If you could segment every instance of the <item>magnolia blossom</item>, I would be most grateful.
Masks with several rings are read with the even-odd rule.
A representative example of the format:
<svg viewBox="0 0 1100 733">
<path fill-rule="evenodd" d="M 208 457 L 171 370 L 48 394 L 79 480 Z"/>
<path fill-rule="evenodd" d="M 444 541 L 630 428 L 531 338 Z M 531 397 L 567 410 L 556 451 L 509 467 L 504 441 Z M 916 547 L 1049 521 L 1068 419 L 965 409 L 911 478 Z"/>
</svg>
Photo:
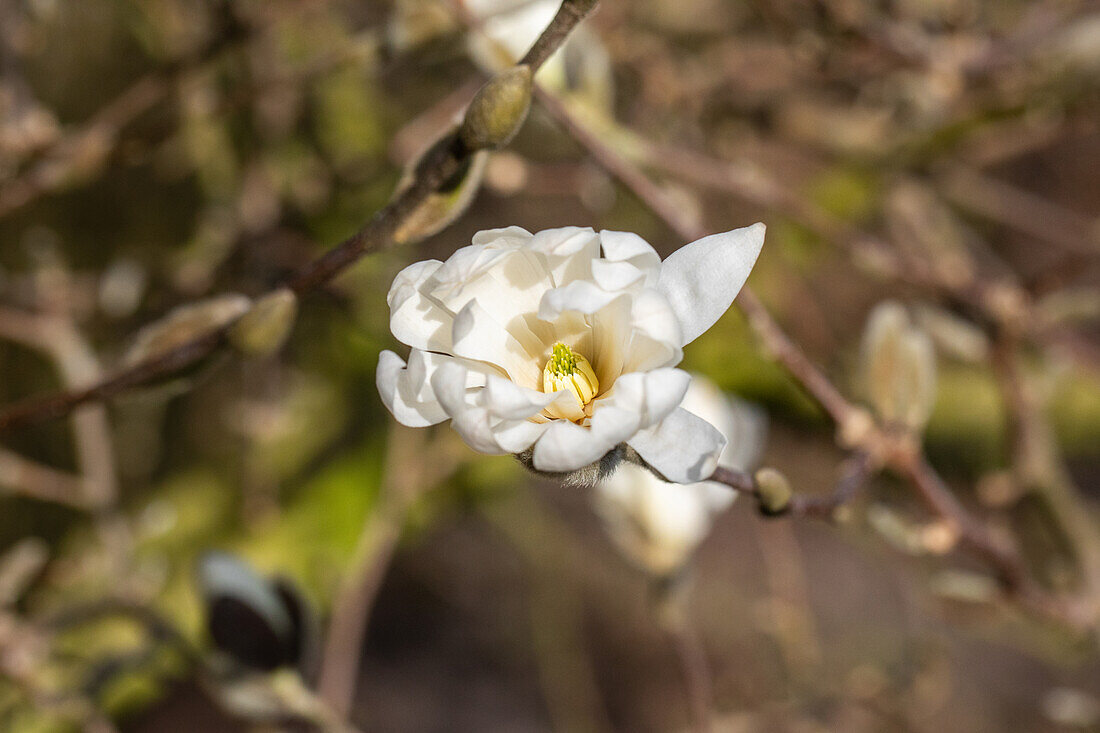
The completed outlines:
<svg viewBox="0 0 1100 733">
<path fill-rule="evenodd" d="M 666 576 L 678 570 L 709 531 L 714 516 L 728 508 L 737 495 L 726 486 L 712 482 L 681 484 L 662 481 L 644 468 L 626 463 L 608 478 L 598 483 L 594 495 L 595 507 L 612 539 L 628 560 L 659 576 Z M 681 404 L 682 408 L 714 425 L 728 439 L 719 459 L 723 465 L 740 470 L 752 470 L 763 447 L 766 430 L 766 418 L 758 407 L 727 397 L 717 386 L 701 375 L 692 375 L 692 381 Z"/>
<path fill-rule="evenodd" d="M 381 352 L 376 379 L 383 401 L 401 424 L 425 427 L 451 418 L 453 427 L 473 449 L 490 454 L 527 454 L 534 470 L 559 473 L 572 472 L 593 464 L 625 443 L 645 462 L 671 481 L 694 482 L 711 475 L 726 439 L 715 427 L 680 406 L 691 377 L 677 368 L 684 347 L 704 332 L 728 309 L 760 253 L 765 227 L 759 225 L 707 237 L 682 247 L 663 262 L 651 246 L 635 234 L 570 227 L 531 233 L 517 227 L 481 232 L 444 262 L 432 260 L 412 264 L 397 275 L 388 295 L 392 333 L 411 348 L 407 363 L 391 351 Z"/>
</svg>

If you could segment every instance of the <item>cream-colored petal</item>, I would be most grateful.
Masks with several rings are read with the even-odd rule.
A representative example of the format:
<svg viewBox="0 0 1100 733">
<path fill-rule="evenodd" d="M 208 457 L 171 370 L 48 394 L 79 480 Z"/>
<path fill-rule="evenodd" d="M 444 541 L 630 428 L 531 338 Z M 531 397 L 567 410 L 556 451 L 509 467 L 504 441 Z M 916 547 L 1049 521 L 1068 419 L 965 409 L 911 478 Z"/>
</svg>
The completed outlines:
<svg viewBox="0 0 1100 733">
<path fill-rule="evenodd" d="M 387 296 L 391 314 L 390 323 L 391 331 L 398 340 L 414 348 L 430 351 L 449 351 L 451 346 L 451 332 L 453 324 L 453 313 L 421 290 L 443 264 L 438 261 L 430 260 L 409 265 L 397 275 Z"/>
<path fill-rule="evenodd" d="M 470 301 L 455 317 L 452 335 L 453 341 L 452 351 L 455 355 L 474 360 L 487 362 L 503 369 L 517 384 L 532 389 L 539 389 L 543 364 L 537 362 L 537 357 L 531 354 L 499 323 L 482 308 L 477 301 Z"/>
<path fill-rule="evenodd" d="M 423 427 L 436 424 L 446 419 L 447 414 L 432 393 L 426 399 L 419 396 L 419 389 L 422 382 L 410 378 L 409 372 L 404 361 L 392 351 L 382 351 L 379 356 L 379 361 L 376 373 L 376 384 L 384 404 L 399 422 L 410 427 Z"/>
<path fill-rule="evenodd" d="M 662 263 L 657 288 L 665 295 L 677 316 L 682 330 L 682 345 L 689 343 L 711 327 L 728 309 L 747 278 L 761 250 L 764 241 L 765 227 L 760 223 L 748 227 L 707 237 L 681 247 Z"/>
<path fill-rule="evenodd" d="M 711 475 L 718 464 L 718 458 L 726 441 L 719 431 L 704 420 L 681 408 L 677 408 L 657 425 L 638 432 L 627 442 L 645 461 L 668 480 L 680 483 L 695 483 L 707 478 Z"/>
</svg>

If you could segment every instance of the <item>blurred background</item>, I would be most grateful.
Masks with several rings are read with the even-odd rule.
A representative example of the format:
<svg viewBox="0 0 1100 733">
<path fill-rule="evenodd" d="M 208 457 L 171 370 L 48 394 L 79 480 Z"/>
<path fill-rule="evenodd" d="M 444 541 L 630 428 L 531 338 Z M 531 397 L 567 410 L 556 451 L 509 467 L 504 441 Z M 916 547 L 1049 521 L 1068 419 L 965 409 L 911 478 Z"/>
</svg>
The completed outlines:
<svg viewBox="0 0 1100 733">
<path fill-rule="evenodd" d="M 184 375 L 4 435 L 0 447 L 0 731 L 242 731 L 263 724 L 333 728 L 344 718 L 362 731 L 702 731 L 692 700 L 704 699 L 713 731 L 1098 731 L 1100 720 L 1100 4 L 1086 0 L 604 0 L 538 79 L 607 150 L 644 170 L 687 222 L 713 232 L 765 221 L 769 237 L 750 282 L 775 318 L 845 394 L 885 419 L 898 418 L 875 392 L 875 336 L 864 325 L 880 302 L 894 300 L 936 357 L 919 365 L 917 418 L 902 419 L 962 503 L 1019 546 L 1040 587 L 1087 610 L 1076 625 L 1036 616 L 1000 594 L 995 577 L 889 472 L 873 477 L 831 523 L 808 517 L 763 519 L 747 499 L 720 513 L 690 559 L 659 572 L 620 552 L 587 491 L 532 476 L 511 458 L 475 455 L 446 425 L 419 431 L 399 428 L 378 399 L 373 377 L 379 350 L 395 347 L 383 294 L 406 263 L 450 254 L 483 228 L 579 226 L 636 231 L 665 256 L 684 242 L 536 103 L 520 137 L 472 173 L 481 190 L 450 226 L 416 244 L 369 256 L 301 303 L 290 338 L 276 353 L 252 358 L 220 351 Z M 361 226 L 388 200 L 405 166 L 440 134 L 492 70 L 523 50 L 553 14 L 556 3 L 428 0 L 0 0 L 0 403 L 92 382 L 168 342 L 240 314 L 254 298 Z M 754 407 L 746 428 L 763 448 L 746 461 L 780 468 L 800 495 L 830 494 L 846 455 L 825 415 L 767 354 L 735 308 L 686 351 L 685 365 Z M 246 609 L 257 596 L 275 637 L 294 635 L 281 672 L 244 672 L 214 649 L 213 609 L 229 614 L 230 646 L 265 621 Z M 256 594 L 219 607 L 200 588 L 199 559 L 215 548 L 241 559 L 229 565 Z M 292 630 L 266 583 L 276 576 L 292 591 Z"/>
</svg>

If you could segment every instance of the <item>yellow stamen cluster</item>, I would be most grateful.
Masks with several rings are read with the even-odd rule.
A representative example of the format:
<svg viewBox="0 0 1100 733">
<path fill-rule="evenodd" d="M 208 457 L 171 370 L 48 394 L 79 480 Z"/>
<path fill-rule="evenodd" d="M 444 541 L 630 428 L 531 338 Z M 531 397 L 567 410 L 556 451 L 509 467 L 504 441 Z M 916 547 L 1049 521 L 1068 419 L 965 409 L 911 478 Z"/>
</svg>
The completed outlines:
<svg viewBox="0 0 1100 733">
<path fill-rule="evenodd" d="M 578 421 L 587 416 L 585 406 L 594 399 L 599 389 L 599 382 L 589 361 L 583 356 L 576 353 L 565 344 L 560 342 L 554 345 L 551 356 L 544 367 L 542 391 L 547 394 L 565 390 L 569 392 L 576 398 L 576 403 L 567 405 L 555 404 L 546 409 L 546 413 L 552 417 Z"/>
</svg>

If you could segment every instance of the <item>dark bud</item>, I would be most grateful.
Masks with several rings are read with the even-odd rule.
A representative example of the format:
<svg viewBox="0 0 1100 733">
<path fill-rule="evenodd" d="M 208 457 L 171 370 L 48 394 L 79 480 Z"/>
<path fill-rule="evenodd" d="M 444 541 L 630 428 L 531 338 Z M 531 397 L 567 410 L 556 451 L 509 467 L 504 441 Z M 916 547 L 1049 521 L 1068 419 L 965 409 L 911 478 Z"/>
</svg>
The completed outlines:
<svg viewBox="0 0 1100 733">
<path fill-rule="evenodd" d="M 223 553 L 209 553 L 200 560 L 199 581 L 206 608 L 208 631 L 215 646 L 241 665 L 250 669 L 267 672 L 283 667 L 299 666 L 304 661 L 310 637 L 310 613 L 305 601 L 288 581 L 277 578 L 271 579 L 260 576 L 250 566 L 233 556 Z"/>
</svg>

